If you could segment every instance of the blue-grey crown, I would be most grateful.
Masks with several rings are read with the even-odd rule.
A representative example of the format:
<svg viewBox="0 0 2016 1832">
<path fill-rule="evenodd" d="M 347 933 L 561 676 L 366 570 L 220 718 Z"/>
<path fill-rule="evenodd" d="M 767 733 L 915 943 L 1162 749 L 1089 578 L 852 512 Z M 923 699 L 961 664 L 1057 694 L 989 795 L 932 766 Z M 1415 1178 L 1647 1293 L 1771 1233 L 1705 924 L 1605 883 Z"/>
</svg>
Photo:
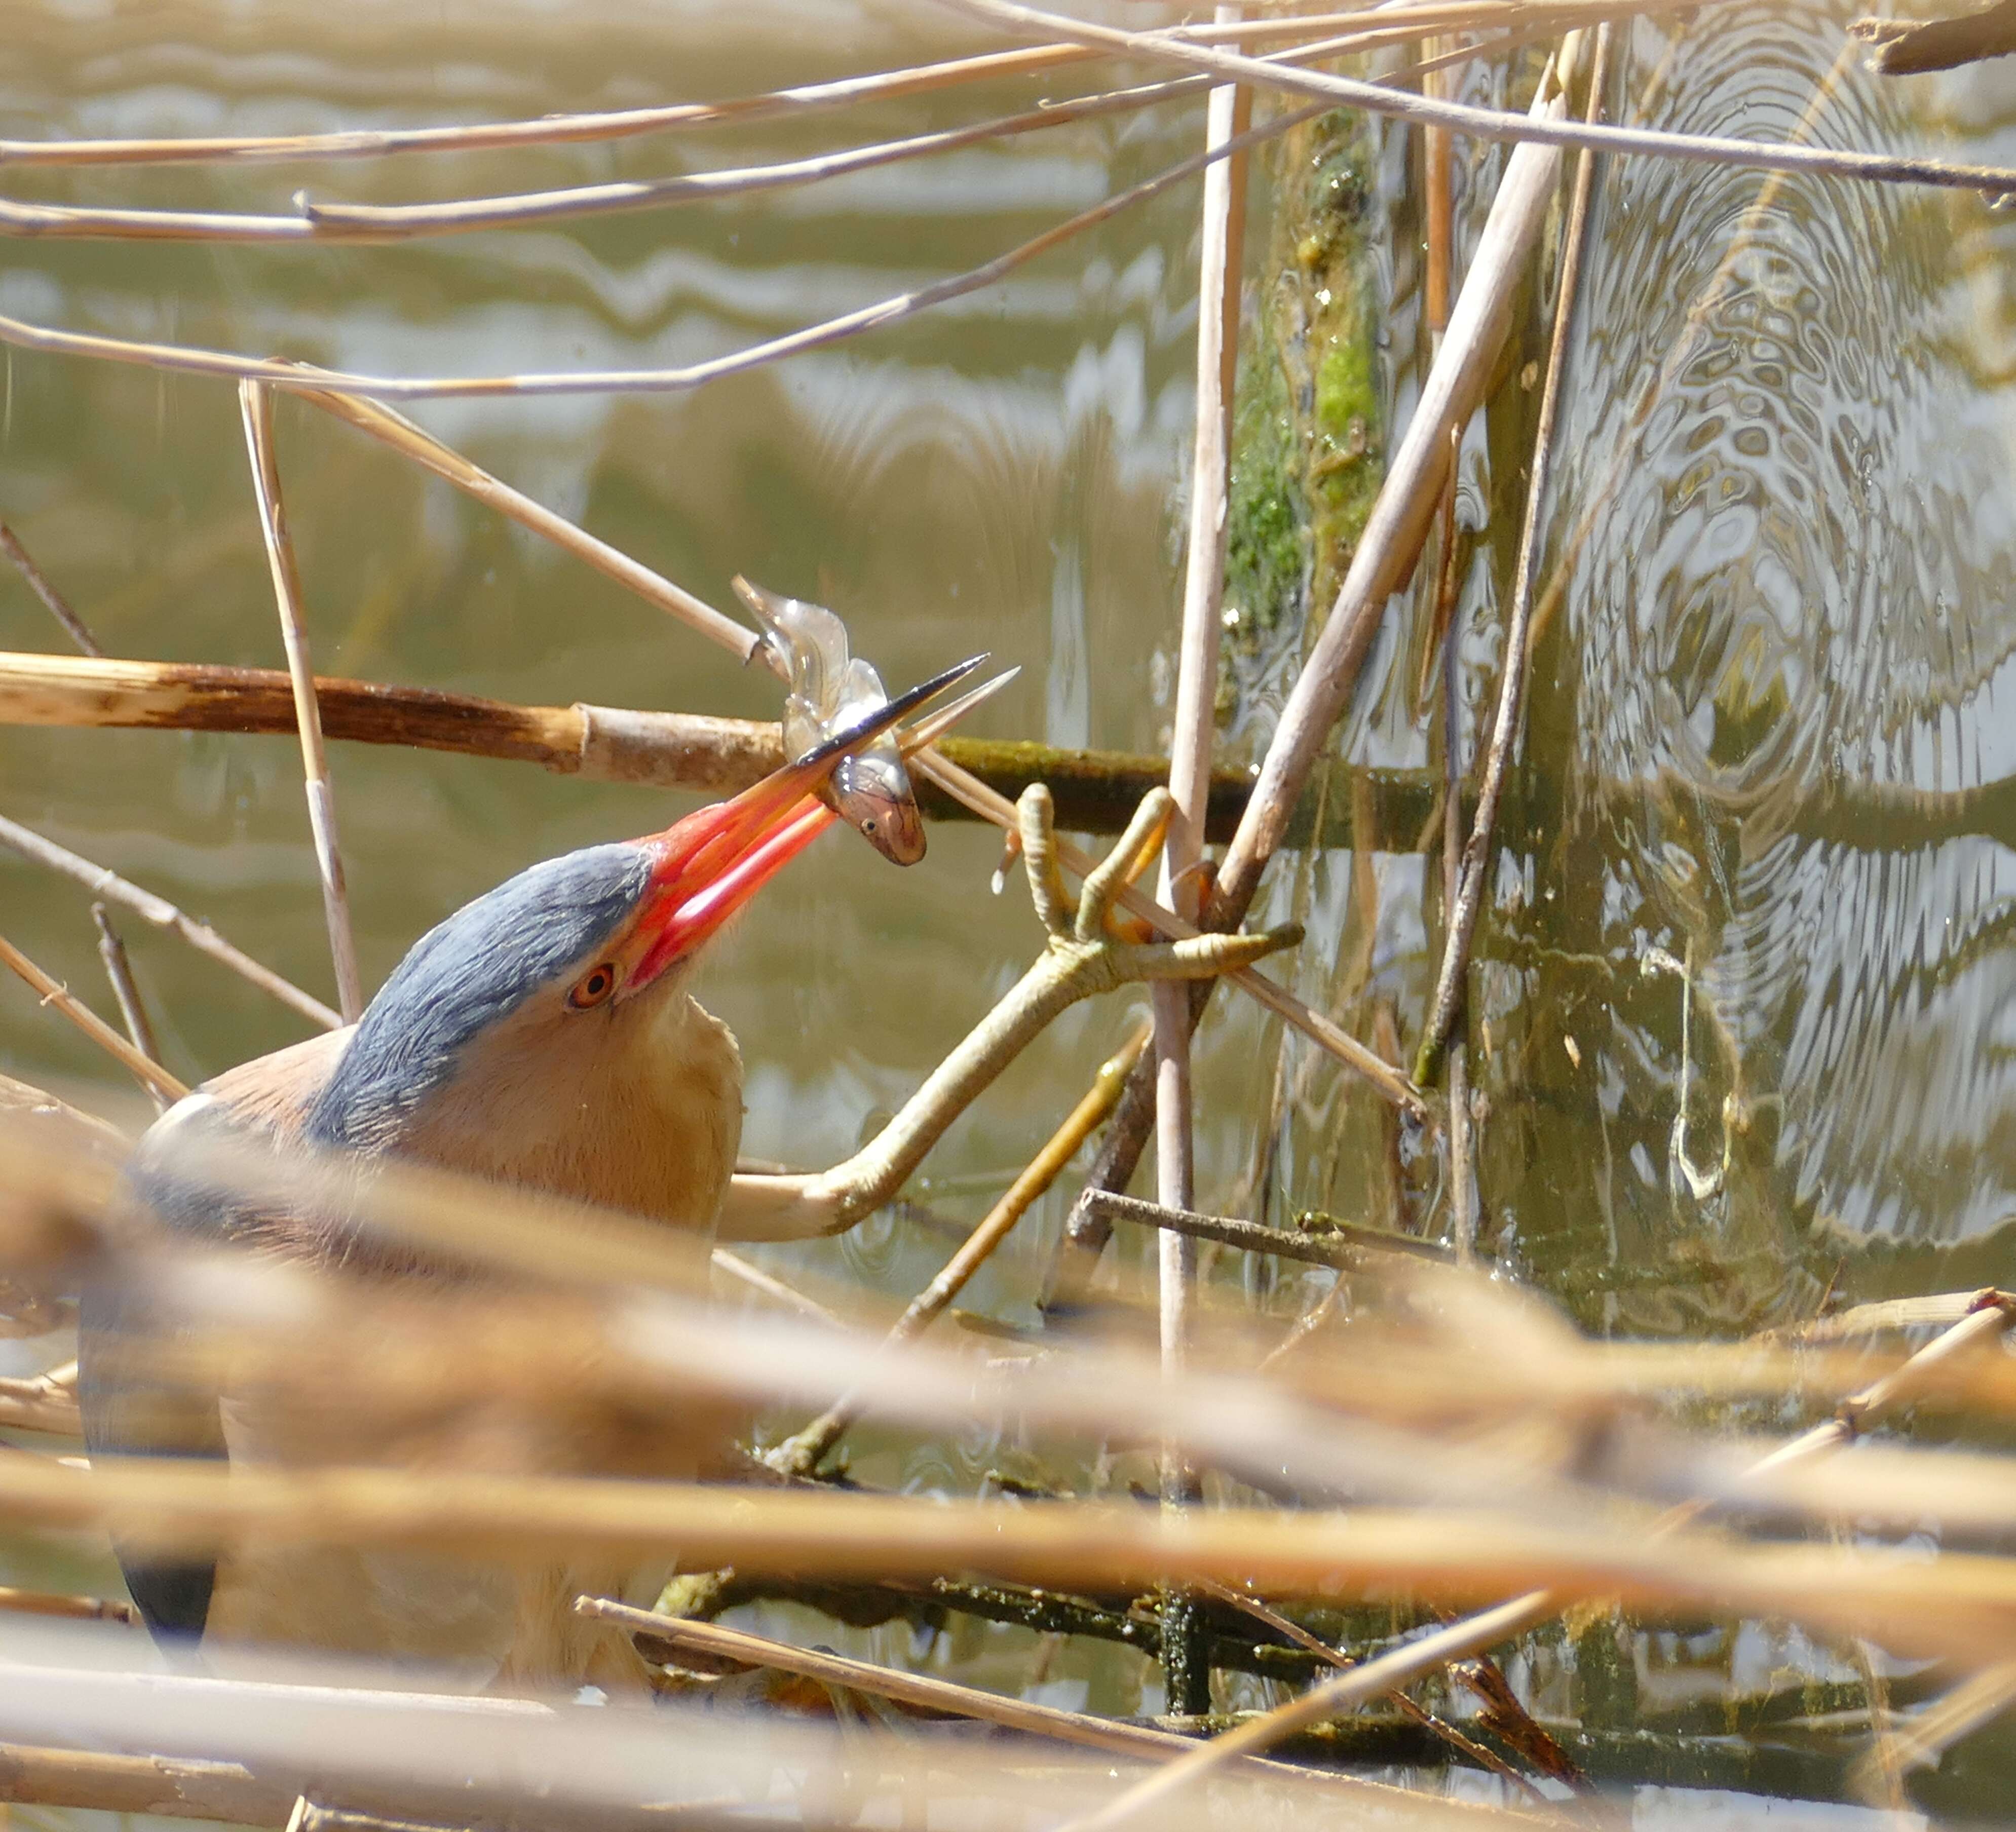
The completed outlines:
<svg viewBox="0 0 2016 1832">
<path fill-rule="evenodd" d="M 453 1075 L 459 1054 L 484 1029 L 514 1011 L 529 995 L 585 966 L 634 909 L 650 880 L 651 855 L 632 843 L 599 844 L 533 866 L 450 915 L 414 945 L 373 999 L 308 1121 L 307 1137 L 322 1146 L 363 1150 L 391 1144 L 409 1116 Z"/>
</svg>

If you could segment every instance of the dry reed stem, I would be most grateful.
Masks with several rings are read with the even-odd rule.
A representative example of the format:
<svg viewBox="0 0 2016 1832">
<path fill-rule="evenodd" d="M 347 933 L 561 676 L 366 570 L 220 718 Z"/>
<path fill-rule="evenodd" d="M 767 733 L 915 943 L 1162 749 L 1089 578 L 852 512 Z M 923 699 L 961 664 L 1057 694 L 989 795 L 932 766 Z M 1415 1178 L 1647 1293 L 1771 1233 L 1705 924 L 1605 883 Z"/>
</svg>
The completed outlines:
<svg viewBox="0 0 2016 1832">
<path fill-rule="evenodd" d="M 0 816 L 0 844 L 83 885 L 96 897 L 118 903 L 212 958 L 326 1028 L 335 1028 L 343 1021 L 339 1014 L 232 945 L 207 923 L 190 918 L 171 902 L 3 816 Z M 17 658 L 0 657 L 0 718 L 25 711 L 19 699 L 11 698 L 9 664 Z M 111 710 L 106 703 L 121 690 L 109 682 L 95 694 L 100 713 Z M 156 664 L 111 663 L 106 669 L 149 671 Z M 283 690 L 286 676 L 271 675 L 272 687 Z M 34 696 L 32 676 L 25 695 Z"/>
<path fill-rule="evenodd" d="M 884 1346 L 895 1347 L 913 1341 L 946 1310 L 1030 1208 L 1049 1188 L 1116 1105 L 1127 1075 L 1147 1046 L 1149 1033 L 1143 1028 L 1100 1067 L 1089 1089 L 931 1282 L 911 1301 L 887 1332 Z M 843 1398 L 771 1452 L 765 1459 L 771 1467 L 790 1475 L 810 1475 L 859 1415 L 861 1404 L 851 1398 Z"/>
<path fill-rule="evenodd" d="M 98 950 L 130 1040 L 141 1055 L 158 1063 L 161 1053 L 131 968 L 125 947 L 104 902 L 93 902 L 90 911 L 99 935 Z M 158 1089 L 148 1090 L 157 1113 L 166 1111 L 167 1103 Z"/>
<path fill-rule="evenodd" d="M 1186 545 L 1168 784 L 1173 808 L 1162 845 L 1159 902 L 1192 921 L 1197 918 L 1215 723 L 1229 491 L 1229 448 L 1243 265 L 1243 217 L 1234 221 L 1234 181 L 1244 171 L 1229 160 L 1208 167 L 1202 186 L 1196 395 Z M 1186 1210 L 1195 1204 L 1190 985 L 1172 981 L 1150 988 L 1157 1101 L 1157 1189 L 1164 1204 Z M 1190 1237 L 1167 1230 L 1157 1237 L 1159 1344 L 1165 1373 L 1179 1375 L 1186 1368 L 1195 1319 L 1197 1254 Z M 1210 1709 L 1210 1672 L 1201 1614 L 1190 1602 L 1172 1593 L 1162 1603 L 1162 1663 L 1168 1710 L 1194 1715 Z M 1160 1481 L 1164 1507 L 1194 1506 L 1201 1499 L 1200 1480 L 1174 1442 L 1163 1447 Z M 1228 144 L 1235 136 L 1240 91 L 1233 85 L 1213 88 L 1206 108 L 1206 149 Z M 1219 4 L 1213 23 L 1230 27 L 1243 20 L 1244 5 Z"/>
<path fill-rule="evenodd" d="M 135 1608 L 126 1600 L 48 1593 L 0 1585 L 0 1611 L 68 1620 L 110 1621 L 137 1626 L 141 1620 Z"/>
<path fill-rule="evenodd" d="M 801 86 L 713 103 L 689 103 L 628 110 L 561 114 L 512 121 L 412 128 L 341 130 L 329 133 L 261 136 L 46 141 L 0 140 L 0 166 L 95 165 L 220 162 L 231 164 L 379 157 L 409 153 L 481 150 L 632 138 L 682 128 L 798 116 L 864 101 L 887 100 L 974 81 L 1035 73 L 1096 57 L 1084 47 L 1060 45 L 988 54 Z"/>
<path fill-rule="evenodd" d="M 1461 286 L 1446 336 L 1424 381 L 1419 401 L 1394 454 L 1337 598 L 1283 707 L 1240 825 L 1220 867 L 1213 909 L 1236 921 L 1250 905 L 1264 867 L 1285 836 L 1290 816 L 1334 724 L 1347 704 L 1390 598 L 1411 572 L 1441 496 L 1451 427 L 1467 421 L 1479 401 L 1508 329 L 1512 297 L 1539 236 L 1553 190 L 1559 154 L 1546 147 L 1517 148 L 1510 158 L 1474 257 Z M 1543 91 L 1534 105 L 1535 119 L 1560 106 Z"/>
<path fill-rule="evenodd" d="M 367 433 L 497 512 L 544 538 L 747 662 L 753 655 L 769 659 L 769 649 L 750 628 L 567 519 L 510 487 L 402 416 L 378 403 L 352 396 L 304 390 L 304 398 Z"/>
<path fill-rule="evenodd" d="M 1561 1612 L 1568 1598 L 1563 1591 L 1543 1588 L 1456 1622 L 1364 1664 L 1352 1673 L 1315 1687 L 1279 1708 L 1215 1740 L 1071 1828 L 1072 1832 L 1100 1832 L 1129 1821 L 1172 1792 L 1194 1784 L 1228 1759 L 1260 1752 L 1295 1731 L 1350 1709 L 1394 1686 L 1406 1685 L 1444 1665 L 1488 1649 L 1539 1625 Z M 2016 1305 L 1996 1294 L 1889 1375 L 1845 1402 L 1838 1417 L 1759 1460 L 1754 1470 L 1762 1473 L 1838 1448 L 1888 1411 L 1911 1401 L 1927 1371 L 2010 1325 Z M 1661 1539 L 1686 1527 L 1703 1510 L 1698 1504 L 1671 1511 L 1656 1534 Z M 1765 1614 L 1780 1613 L 1767 1603 Z"/>
<path fill-rule="evenodd" d="M 830 1686 L 848 1689 L 930 1711 L 991 1723 L 1006 1729 L 1117 1755 L 1152 1761 L 1168 1761 L 1194 1749 L 1194 1740 L 1176 1733 L 1096 1717 L 848 1657 L 821 1649 L 805 1648 L 709 1622 L 664 1615 L 599 1597 L 582 1596 L 575 1603 L 576 1613 L 663 1642 L 671 1648 L 789 1673 Z M 1399 1791 L 1327 1771 L 1275 1763 L 1265 1773 L 1306 1785 L 1368 1791 L 1374 1799 Z"/>
<path fill-rule="evenodd" d="M 1735 1544 L 1718 1535 L 1538 1524 L 1525 1516 L 1384 1508 L 1332 1513 L 1241 1508 L 1166 1513 L 1130 1504 L 1053 1503 L 1045 1506 L 576 1477 L 353 1467 L 287 1470 L 160 1458 L 97 1459 L 88 1472 L 28 1456 L 0 1460 L 0 1514 L 41 1530 L 106 1530 L 150 1554 L 213 1552 L 249 1535 L 276 1544 L 425 1548 L 469 1557 L 571 1557 L 591 1548 L 619 1557 L 678 1554 L 696 1565 L 844 1578 L 928 1578 L 967 1568 L 1042 1585 L 1136 1589 L 1208 1577 L 1278 1595 L 1337 1597 L 1400 1585 L 1445 1600 L 1518 1588 L 1518 1600 L 1369 1662 L 1345 1678 L 1348 1701 L 1321 1686 L 1265 1723 L 1245 1727 L 1186 1758 L 1179 1785 L 1223 1759 L 1213 1753 L 1252 1753 L 1289 1733 L 1478 1647 L 1492 1645 L 1579 1596 L 1621 1596 L 1629 1606 L 1769 1615 L 1874 1635 L 1898 1650 L 1978 1656 L 2006 1647 L 2016 1615 L 2016 1561 L 1972 1554 L 1849 1554 L 1825 1547 Z"/>
<path fill-rule="evenodd" d="M 240 1764 L 160 1755 L 129 1755 L 5 1743 L 0 1744 L 0 1801 L 19 1805 L 98 1809 L 125 1814 L 160 1815 L 278 1828 L 288 1819 L 289 1790 L 258 1779 Z"/>
<path fill-rule="evenodd" d="M 535 764 L 556 773 L 729 795 L 749 786 L 785 761 L 776 723 L 590 705 L 531 707 L 424 689 L 317 675 L 315 687 L 327 739 L 419 747 Z M 294 736 L 297 729 L 290 677 L 283 671 L 204 664 L 101 660 L 0 652 L 0 723 Z M 995 795 L 1039 779 L 1054 784 L 1061 814 L 1078 830 L 1117 833 L 1165 772 L 1157 758 L 956 738 L 944 739 L 945 755 Z M 175 908 L 12 822 L 0 822 L 0 840 L 167 927 Z M 232 950 L 221 956 L 329 1027 L 342 1022 L 337 1014 Z M 1237 772 L 1225 772 L 1216 780 L 1218 818 L 1229 825 L 1246 784 Z M 950 795 L 938 794 L 927 810 L 938 817 L 986 819 Z M 223 945 L 200 923 L 183 938 L 213 952 Z"/>
<path fill-rule="evenodd" d="M 1426 1085 L 1436 1079 L 1459 1007 L 1487 876 L 1496 860 L 1493 843 L 1496 819 L 1524 704 L 1535 576 L 1570 332 L 1579 297 L 1595 160 L 1586 148 L 1579 153 L 1568 222 L 1563 243 L 1551 335 L 1531 459 L 1493 729 L 1485 752 L 1477 805 L 1460 866 L 1456 894 L 1446 917 L 1444 952 L 1413 1071 L 1416 1082 Z M 1607 65 L 1608 27 L 1599 28 L 1587 103 L 1587 117 L 1593 121 L 1600 111 Z"/>
<path fill-rule="evenodd" d="M 356 129 L 289 135 L 0 141 L 0 167 L 188 164 L 347 160 L 433 151 L 468 151 L 613 140 L 688 128 L 802 115 L 866 101 L 889 100 L 979 81 L 1026 74 L 1096 59 L 1102 53 L 1081 45 L 1060 44 L 983 55 L 710 103 L 682 103 L 639 110 L 554 115 L 513 121 L 404 129 Z M 1258 22 L 1243 36 L 1305 38 L 1311 32 L 1350 27 L 1348 44 L 1402 42 L 1430 30 L 1458 30 L 1539 17 L 1553 25 L 1594 12 L 1601 16 L 1658 9 L 1596 0 L 1555 0 L 1539 7 L 1509 0 L 1449 0 L 1444 4 L 1377 7 Z M 1222 35 L 1206 24 L 1172 27 L 1171 36 L 1208 43 Z M 1327 44 L 1298 48 L 1303 55 L 1327 54 L 1336 47 Z"/>
<path fill-rule="evenodd" d="M 1207 928 L 1235 929 L 1249 909 L 1267 864 L 1287 837 L 1290 822 L 1335 722 L 1348 704 L 1388 600 L 1412 571 L 1439 498 L 1450 433 L 1475 410 L 1508 328 L 1512 294 L 1546 217 L 1558 155 L 1544 148 L 1520 146 L 1511 154 L 1447 335 L 1438 347 L 1413 415 L 1391 461 L 1335 602 L 1282 710 L 1237 827 L 1220 863 L 1204 919 Z M 1138 1071 L 1111 1127 L 1090 1181 L 1117 1193 L 1131 1180 L 1156 1110 L 1153 1079 Z M 1429 1101 L 1419 1087 L 1354 1041 L 1347 1052 L 1319 1033 L 1346 1034 L 1304 1006 L 1298 1017 L 1263 993 L 1262 1000 L 1356 1069 L 1418 1119 L 1429 1116 Z M 1053 1269 L 1046 1305 L 1062 1297 L 1067 1287 L 1089 1277 L 1105 1238 L 1067 1242 L 1067 1254 Z M 1536 115 L 1553 106 L 1543 87 L 1533 106 Z"/>
<path fill-rule="evenodd" d="M 188 1088 L 161 1066 L 145 1056 L 8 941 L 0 936 L 0 964 L 5 965 L 38 994 L 44 1005 L 53 1006 L 99 1046 L 116 1058 L 146 1087 L 165 1095 L 171 1100 L 179 1100 L 189 1092 Z"/>
<path fill-rule="evenodd" d="M 101 239 L 239 245 L 285 243 L 389 245 L 426 237 L 531 225 L 740 196 L 828 179 L 1156 103 L 1190 93 L 1209 79 L 1185 77 L 1134 89 L 1078 98 L 956 128 L 768 164 L 533 193 L 459 199 L 441 203 L 383 206 L 315 200 L 298 193 L 293 215 L 48 205 L 0 200 L 0 235 L 33 239 Z"/>
<path fill-rule="evenodd" d="M 354 1023 L 362 1015 L 363 1002 L 319 711 L 302 614 L 300 583 L 281 495 L 268 392 L 261 383 L 248 380 L 239 383 L 241 410 L 259 513 L 292 684 L 304 772 L 306 797 L 338 992 L 338 1005 L 345 1023 Z"/>
<path fill-rule="evenodd" d="M 753 1262 L 726 1248 L 715 1247 L 711 1252 L 709 1263 L 727 1276 L 808 1321 L 836 1329 L 847 1329 L 847 1321 L 836 1312 Z"/>
<path fill-rule="evenodd" d="M 105 652 L 88 626 L 41 572 L 10 527 L 0 523 L 0 549 L 22 574 L 36 596 L 57 620 L 82 653 L 88 657 L 102 657 Z"/>
<path fill-rule="evenodd" d="M 1222 147 L 1184 160 L 1139 185 L 1102 201 L 974 268 L 716 358 L 671 369 L 529 373 L 507 376 L 405 378 L 369 376 L 277 360 L 61 330 L 0 315 L 0 340 L 23 347 L 125 362 L 164 371 L 258 381 L 292 391 L 315 390 L 373 396 L 382 400 L 682 391 L 893 324 L 928 308 L 992 284 L 1067 240 L 1191 178 L 1213 160 L 1280 133 L 1325 110 L 1317 105 L 1258 126 Z"/>
<path fill-rule="evenodd" d="M 1869 182 L 1911 183 L 1975 190 L 1993 198 L 2016 191 L 2016 170 L 1960 164 L 1931 159 L 1776 145 L 1715 136 L 1668 133 L 1503 112 L 1426 97 L 1339 75 L 1299 69 L 1273 59 L 1252 58 L 1157 34 L 1122 31 L 1002 0 L 941 0 L 955 9 L 1009 28 L 1097 47 L 1129 52 L 1298 96 L 1314 96 L 1421 125 L 1440 125 L 1474 139 L 1532 143 L 1792 173 L 1804 172 Z M 1618 15 L 1648 9 L 1618 8 Z"/>
<path fill-rule="evenodd" d="M 1396 1255 L 1449 1264 L 1453 1254 L 1436 1243 L 1373 1228 L 1334 1222 L 1321 1233 L 1274 1229 L 1240 1218 L 1204 1214 L 1088 1187 L 1074 1207 L 1107 1222 L 1123 1222 L 1175 1233 L 1192 1240 L 1214 1241 L 1246 1251 L 1276 1256 L 1345 1271 L 1363 1269 L 1370 1256 Z"/>
</svg>

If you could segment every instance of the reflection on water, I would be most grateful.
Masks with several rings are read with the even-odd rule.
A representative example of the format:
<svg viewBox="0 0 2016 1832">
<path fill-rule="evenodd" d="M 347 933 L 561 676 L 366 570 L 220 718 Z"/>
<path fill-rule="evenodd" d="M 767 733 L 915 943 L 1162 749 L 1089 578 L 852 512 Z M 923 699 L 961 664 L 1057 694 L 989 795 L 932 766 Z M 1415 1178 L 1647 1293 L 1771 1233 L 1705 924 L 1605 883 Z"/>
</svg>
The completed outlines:
<svg viewBox="0 0 2016 1832">
<path fill-rule="evenodd" d="M 1953 833 L 1910 800 L 2016 777 L 2016 744 L 1995 710 L 2013 642 L 2010 229 L 1971 199 L 1633 162 L 1603 176 L 1557 471 L 1553 555 L 1592 505 L 1589 534 L 1539 652 L 1521 789 L 1547 818 L 1514 833 L 1481 945 L 1472 1027 L 1485 1114 L 1485 1237 L 1598 1327 L 1736 1330 L 1812 1306 L 1823 1289 L 1929 1288 L 2012 1273 L 1993 1229 L 2016 1174 L 2009 836 Z M 1025 670 L 985 730 L 1150 749 L 1176 617 L 1194 315 L 1192 191 L 1131 213 L 1006 282 L 892 330 L 687 397 L 421 405 L 416 416 L 494 470 L 721 605 L 735 571 L 835 606 L 892 686 L 984 646 Z M 738 203 L 385 248 L 208 250 L 13 242 L 0 272 L 0 310 L 76 328 L 277 352 L 387 373 L 674 364 L 720 352 L 974 262 L 1193 149 L 1199 111 L 1186 105 Z M 944 52 L 932 9 L 761 5 L 615 10 L 539 5 L 160 7 L 141 23 L 17 0 L 0 88 L 0 132 L 28 136 L 262 131 L 502 116 L 741 92 Z M 320 667 L 509 696 L 774 714 L 774 685 L 311 411 L 282 404 L 279 441 Z M 747 1150 L 802 1163 L 832 1159 L 913 1087 L 1036 945 L 1025 905 L 984 893 L 996 847 L 977 830 L 944 829 L 912 873 L 831 840 L 771 891 L 713 968 L 704 995 L 736 1025 L 750 1065 Z M 0 509 L 117 654 L 276 664 L 280 653 L 230 390 L 13 353 L 0 382 Z M 287 740 L 0 731 L 5 811 L 164 892 L 306 984 L 329 988 L 295 751 Z M 368 979 L 445 911 L 534 857 L 665 822 L 664 797 L 439 756 L 347 748 L 335 757 L 339 809 Z M 1999 74 L 1885 86 L 1852 70 L 1816 103 L 1838 38 L 1832 23 L 1741 7 L 1705 30 L 1636 27 L 1614 93 L 1652 125 L 2011 160 L 2016 122 Z M 278 210 L 293 189 L 375 203 L 753 163 L 1027 103 L 1039 85 L 614 146 L 311 167 L 22 174 L 23 196 Z M 1207 1029 L 1200 1195 L 1395 1219 L 1435 1214 L 1434 1174 L 1330 1067 L 1229 1006 Z M 1421 862 L 1331 855 L 1281 874 L 1271 895 L 1309 922 L 1301 990 L 1409 1049 L 1429 968 Z M 941 1149 L 934 1178 L 1020 1164 L 1123 1032 L 1121 1011 L 1093 1008 L 1061 1022 Z M 1514 388 L 1470 432 L 1461 505 L 1478 540 L 1464 604 L 1473 732 L 1485 717 L 1531 406 Z M 192 1079 L 291 1038 L 287 1017 L 149 933 L 132 939 L 172 1067 Z M 1406 139 L 1382 129 L 1371 165 L 1390 313 L 1381 350 L 1402 419 L 1420 377 Z M 1353 756 L 1387 764 L 1431 761 L 1412 693 L 1419 633 L 1379 650 L 1349 729 Z M 80 899 L 0 858 L 9 935 L 81 988 L 98 983 Z M 786 1260 L 907 1295 L 943 1261 L 944 1233 L 902 1217 Z M 85 1045 L 2 992 L 0 1068 L 132 1107 Z M 862 1456 L 879 1481 L 968 1490 L 1024 1453 L 981 1428 L 969 1440 Z M 1141 1702 L 1139 1659 L 1071 1643 L 1050 1672 L 1110 1711 Z M 1057 1197 L 968 1297 L 999 1316 L 1026 1309 Z M 1798 818 L 1818 790 L 1892 790 L 1882 832 Z M 0 578 L 0 646 L 59 646 L 38 606 Z M 1464 149 L 1463 234 L 1474 240 L 1503 153 Z M 1241 743 L 1261 743 L 1292 652 L 1234 712 Z M 966 1621 L 945 1639 L 955 1664 L 1026 1643 Z M 1875 1251 L 1877 1238 L 1913 1249 L 1975 1242 L 1964 1262 Z M 1505 99 L 1503 73 L 1474 72 L 1468 97 Z M 1280 1306 L 1321 1285 L 1298 1272 L 1273 1293 Z M 964 1218 L 986 1191 L 932 1197 Z"/>
</svg>

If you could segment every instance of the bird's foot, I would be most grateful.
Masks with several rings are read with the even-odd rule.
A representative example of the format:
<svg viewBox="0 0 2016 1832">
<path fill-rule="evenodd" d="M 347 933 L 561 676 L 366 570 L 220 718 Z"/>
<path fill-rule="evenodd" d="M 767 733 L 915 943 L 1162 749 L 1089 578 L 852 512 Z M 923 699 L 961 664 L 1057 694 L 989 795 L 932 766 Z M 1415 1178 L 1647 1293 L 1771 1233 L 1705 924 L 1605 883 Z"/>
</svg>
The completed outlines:
<svg viewBox="0 0 2016 1832">
<path fill-rule="evenodd" d="M 1048 932 L 1048 964 L 1075 999 L 1132 981 L 1208 978 L 1240 969 L 1300 941 L 1303 932 L 1298 924 L 1254 933 L 1210 934 L 1154 942 L 1124 939 L 1113 933 L 1110 919 L 1121 890 L 1161 843 L 1175 807 L 1168 790 L 1157 787 L 1144 797 L 1125 833 L 1083 883 L 1075 906 L 1065 887 L 1054 846 L 1054 806 L 1048 787 L 1039 783 L 1025 790 L 1017 806 L 1022 853 L 1036 912 Z"/>
</svg>

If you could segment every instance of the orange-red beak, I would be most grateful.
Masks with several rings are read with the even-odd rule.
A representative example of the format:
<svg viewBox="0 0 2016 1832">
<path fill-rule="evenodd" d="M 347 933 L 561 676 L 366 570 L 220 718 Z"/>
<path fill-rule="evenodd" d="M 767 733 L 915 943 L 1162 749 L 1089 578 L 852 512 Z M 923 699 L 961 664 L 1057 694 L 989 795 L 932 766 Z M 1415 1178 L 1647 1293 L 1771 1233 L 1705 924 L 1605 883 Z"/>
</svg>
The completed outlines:
<svg viewBox="0 0 2016 1832">
<path fill-rule="evenodd" d="M 638 842 L 655 856 L 639 926 L 651 938 L 627 981 L 631 989 L 640 988 L 711 938 L 775 876 L 839 818 L 816 794 L 838 764 L 982 664 L 985 655 L 971 658 L 897 697 L 797 761 L 784 766 L 728 801 L 700 809 L 664 831 Z"/>
</svg>

